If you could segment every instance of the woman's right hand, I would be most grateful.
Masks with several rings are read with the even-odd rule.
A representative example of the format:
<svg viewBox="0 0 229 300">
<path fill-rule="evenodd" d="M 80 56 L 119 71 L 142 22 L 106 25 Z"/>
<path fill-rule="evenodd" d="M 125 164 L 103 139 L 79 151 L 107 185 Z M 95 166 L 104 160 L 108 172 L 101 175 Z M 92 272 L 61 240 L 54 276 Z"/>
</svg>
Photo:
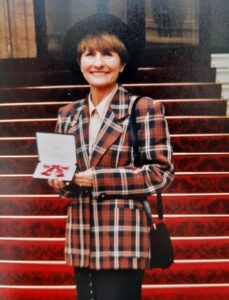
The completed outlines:
<svg viewBox="0 0 229 300">
<path fill-rule="evenodd" d="M 65 186 L 65 182 L 61 180 L 57 179 L 49 179 L 48 181 L 48 185 L 53 188 L 57 190 L 63 189 Z"/>
</svg>

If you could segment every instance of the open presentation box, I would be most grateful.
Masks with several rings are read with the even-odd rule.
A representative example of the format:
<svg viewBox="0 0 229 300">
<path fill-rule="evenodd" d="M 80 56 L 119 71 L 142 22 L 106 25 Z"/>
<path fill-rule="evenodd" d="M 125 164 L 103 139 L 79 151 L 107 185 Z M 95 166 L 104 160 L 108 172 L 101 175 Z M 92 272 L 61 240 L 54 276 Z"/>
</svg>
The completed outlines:
<svg viewBox="0 0 229 300">
<path fill-rule="evenodd" d="M 75 137 L 72 135 L 55 133 L 51 133 L 37 132 L 36 135 L 37 146 L 39 162 L 36 167 L 33 178 L 47 179 L 51 179 L 56 178 L 65 181 L 71 181 L 73 177 L 76 170 L 76 152 Z"/>
</svg>

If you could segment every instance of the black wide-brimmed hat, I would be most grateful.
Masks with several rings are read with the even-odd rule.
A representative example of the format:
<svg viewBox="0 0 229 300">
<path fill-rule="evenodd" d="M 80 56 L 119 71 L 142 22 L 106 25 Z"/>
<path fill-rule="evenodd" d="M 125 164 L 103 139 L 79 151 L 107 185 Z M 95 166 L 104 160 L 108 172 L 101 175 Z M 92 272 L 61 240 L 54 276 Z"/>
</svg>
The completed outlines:
<svg viewBox="0 0 229 300">
<path fill-rule="evenodd" d="M 123 73 L 120 76 L 119 81 L 123 81 L 128 80 L 131 76 L 137 69 L 138 63 L 140 59 L 140 54 L 141 50 L 139 41 L 137 36 L 133 34 L 133 33 L 129 26 L 123 22 L 118 18 L 110 14 L 96 13 L 83 20 L 76 23 L 69 29 L 65 36 L 63 46 L 63 59 L 64 61 L 72 72 L 80 77 L 80 70 L 79 66 L 77 62 L 77 46 L 82 39 L 88 35 L 95 35 L 103 33 L 107 33 L 115 35 L 122 41 L 125 46 L 127 50 L 129 59 Z"/>
</svg>

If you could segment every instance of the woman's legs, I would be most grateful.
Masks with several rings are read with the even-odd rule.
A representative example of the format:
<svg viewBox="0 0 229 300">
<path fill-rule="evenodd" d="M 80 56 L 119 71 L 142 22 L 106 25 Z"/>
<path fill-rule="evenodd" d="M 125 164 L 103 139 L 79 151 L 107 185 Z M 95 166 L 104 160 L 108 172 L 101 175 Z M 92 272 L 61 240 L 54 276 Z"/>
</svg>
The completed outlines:
<svg viewBox="0 0 229 300">
<path fill-rule="evenodd" d="M 75 275 L 77 287 L 78 300 L 139 300 L 141 299 L 141 288 L 144 272 L 143 270 L 95 270 L 83 269 L 75 268 Z"/>
</svg>

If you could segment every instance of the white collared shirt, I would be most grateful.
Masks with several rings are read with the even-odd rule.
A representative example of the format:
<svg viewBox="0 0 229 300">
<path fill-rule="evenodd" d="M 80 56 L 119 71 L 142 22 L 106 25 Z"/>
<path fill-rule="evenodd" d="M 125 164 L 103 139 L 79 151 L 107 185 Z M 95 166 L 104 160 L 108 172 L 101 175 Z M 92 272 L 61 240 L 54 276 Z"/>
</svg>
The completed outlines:
<svg viewBox="0 0 229 300">
<path fill-rule="evenodd" d="M 96 107 L 93 104 L 91 100 L 91 95 L 89 95 L 89 112 L 90 116 L 89 129 L 89 155 L 91 156 L 92 151 L 99 131 L 104 119 L 111 101 L 113 97 L 117 91 L 118 87 L 118 85 L 116 85 L 114 89 L 106 96 L 104 97 Z"/>
</svg>

